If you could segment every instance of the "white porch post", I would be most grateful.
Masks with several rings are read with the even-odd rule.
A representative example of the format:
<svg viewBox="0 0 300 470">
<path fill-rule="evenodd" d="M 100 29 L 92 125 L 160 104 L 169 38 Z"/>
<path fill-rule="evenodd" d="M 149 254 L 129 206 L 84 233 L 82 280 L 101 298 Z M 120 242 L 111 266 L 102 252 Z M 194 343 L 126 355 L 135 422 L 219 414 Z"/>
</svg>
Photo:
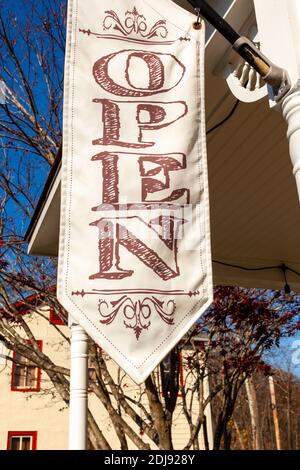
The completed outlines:
<svg viewBox="0 0 300 470">
<path fill-rule="evenodd" d="M 300 199 L 300 83 L 299 88 L 295 86 L 295 90 L 290 93 L 283 101 L 282 107 L 283 111 L 284 118 L 286 119 L 288 126 L 287 136 L 289 141 L 289 152 L 293 167 L 293 171 L 296 181 L 298 191 L 299 201 Z"/>
<path fill-rule="evenodd" d="M 75 323 L 71 323 L 71 360 L 70 369 L 71 373 L 70 380 L 70 394 L 69 417 L 69 450 L 86 450 L 87 446 L 87 398 L 88 376 L 87 370 L 88 352 L 88 337 L 83 328 Z"/>
<path fill-rule="evenodd" d="M 287 136 L 289 141 L 290 155 L 296 180 L 299 198 L 300 200 L 300 79 L 300 0 L 254 0 L 255 9 L 262 51 L 270 60 L 288 71 L 292 84 L 292 88 L 288 96 L 283 100 L 282 105 L 283 115 L 287 122 L 288 126 Z M 270 107 L 276 106 L 270 98 Z"/>
</svg>

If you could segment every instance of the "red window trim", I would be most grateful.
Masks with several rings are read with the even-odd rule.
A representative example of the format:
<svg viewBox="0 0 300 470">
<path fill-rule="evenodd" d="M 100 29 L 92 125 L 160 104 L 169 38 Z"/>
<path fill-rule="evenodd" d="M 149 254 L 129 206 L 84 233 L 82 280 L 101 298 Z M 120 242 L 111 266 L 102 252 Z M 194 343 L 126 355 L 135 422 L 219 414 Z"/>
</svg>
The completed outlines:
<svg viewBox="0 0 300 470">
<path fill-rule="evenodd" d="M 7 450 L 11 450 L 10 446 L 11 442 L 11 438 L 14 437 L 28 436 L 32 437 L 32 446 L 31 450 L 37 450 L 37 431 L 8 431 L 7 444 Z"/>
<path fill-rule="evenodd" d="M 183 387 L 184 383 L 184 374 L 183 361 L 182 352 L 179 352 L 179 387 L 177 397 L 182 397 L 181 388 Z M 162 383 L 161 386 L 161 395 L 164 396 L 164 393 Z"/>
<path fill-rule="evenodd" d="M 55 310 L 51 307 L 50 306 L 49 322 L 54 325 L 65 325 L 65 322 L 60 318 L 58 316 L 54 311 Z"/>
<path fill-rule="evenodd" d="M 14 376 L 16 365 L 14 361 L 13 363 L 11 375 L 11 391 L 18 392 L 24 392 L 22 393 L 29 392 L 40 392 L 41 388 L 41 369 L 37 367 L 37 372 L 36 387 L 32 388 L 21 388 L 14 385 Z M 40 349 L 42 350 L 43 342 L 42 340 L 38 340 L 36 341 Z M 13 354 L 13 358 L 16 359 L 16 351 L 14 351 Z M 27 342 L 30 343 L 30 341 Z"/>
<path fill-rule="evenodd" d="M 182 352 L 180 352 L 179 355 L 179 386 L 178 397 L 182 397 L 181 389 L 183 388 L 184 384 L 184 374 L 183 361 Z"/>
</svg>

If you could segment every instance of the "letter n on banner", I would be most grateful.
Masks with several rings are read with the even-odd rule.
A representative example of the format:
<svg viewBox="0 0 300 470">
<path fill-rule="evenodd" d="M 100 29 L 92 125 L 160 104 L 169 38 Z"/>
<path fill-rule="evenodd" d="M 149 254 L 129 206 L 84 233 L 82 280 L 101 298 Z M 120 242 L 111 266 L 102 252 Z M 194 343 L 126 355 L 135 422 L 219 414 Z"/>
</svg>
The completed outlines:
<svg viewBox="0 0 300 470">
<path fill-rule="evenodd" d="M 204 122 L 204 23 L 201 30 L 192 29 L 195 17 L 169 0 L 154 2 L 139 0 L 69 0 L 65 75 L 63 167 L 58 287 L 58 298 L 70 314 L 87 332 L 137 383 L 141 383 L 197 320 L 212 301 L 212 281 L 205 127 Z"/>
</svg>

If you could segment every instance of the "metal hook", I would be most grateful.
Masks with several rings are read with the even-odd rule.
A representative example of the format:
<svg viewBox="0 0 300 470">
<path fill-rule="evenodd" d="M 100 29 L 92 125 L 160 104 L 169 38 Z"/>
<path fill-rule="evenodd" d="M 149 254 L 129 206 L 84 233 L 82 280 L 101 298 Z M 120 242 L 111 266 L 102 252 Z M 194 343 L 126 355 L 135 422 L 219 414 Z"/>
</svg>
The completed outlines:
<svg viewBox="0 0 300 470">
<path fill-rule="evenodd" d="M 198 8 L 195 8 L 195 10 L 197 13 L 197 18 L 196 22 L 193 23 L 193 28 L 197 30 L 200 30 L 201 28 L 201 20 L 200 11 L 201 11 L 200 7 L 196 7 Z"/>
</svg>

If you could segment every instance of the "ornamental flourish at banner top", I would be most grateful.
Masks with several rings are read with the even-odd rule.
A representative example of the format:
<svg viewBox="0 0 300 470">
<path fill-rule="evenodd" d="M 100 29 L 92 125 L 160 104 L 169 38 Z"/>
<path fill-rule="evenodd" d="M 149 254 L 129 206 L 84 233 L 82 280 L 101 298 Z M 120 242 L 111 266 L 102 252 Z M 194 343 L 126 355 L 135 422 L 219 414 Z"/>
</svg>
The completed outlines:
<svg viewBox="0 0 300 470">
<path fill-rule="evenodd" d="M 88 333 L 136 382 L 141 383 L 187 331 L 212 301 L 212 293 L 208 192 L 205 141 L 203 86 L 204 74 L 204 25 L 201 31 L 193 30 L 194 17 L 169 0 L 151 3 L 142 0 L 124 1 L 70 0 L 69 4 L 65 78 L 63 167 L 58 292 L 59 299 L 72 317 L 85 328 Z"/>
</svg>

